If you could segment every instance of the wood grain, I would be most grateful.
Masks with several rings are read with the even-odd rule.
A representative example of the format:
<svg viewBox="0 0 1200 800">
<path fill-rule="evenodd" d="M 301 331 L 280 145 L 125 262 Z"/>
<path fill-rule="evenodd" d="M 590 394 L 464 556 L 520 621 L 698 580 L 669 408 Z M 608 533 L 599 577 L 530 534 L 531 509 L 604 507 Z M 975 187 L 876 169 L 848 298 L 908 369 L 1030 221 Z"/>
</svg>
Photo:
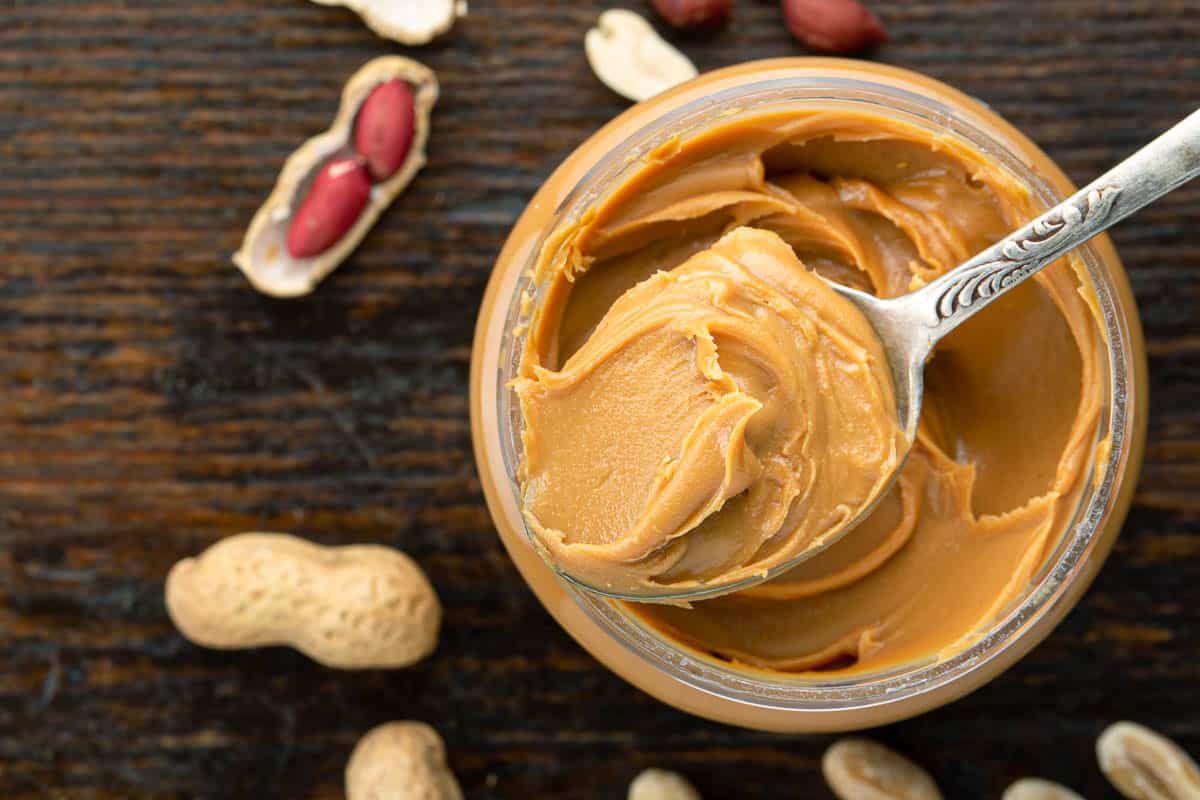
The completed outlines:
<svg viewBox="0 0 1200 800">
<path fill-rule="evenodd" d="M 413 53 L 437 71 L 443 86 L 427 168 L 347 263 L 309 299 L 282 303 L 256 295 L 228 261 L 287 153 L 330 120 L 342 81 L 370 57 L 398 50 L 345 11 L 295 0 L 2 0 L 0 34 L 0 798 L 338 798 L 343 765 L 358 736 L 386 719 L 427 719 L 444 733 L 469 798 L 618 798 L 638 769 L 652 764 L 684 771 L 709 798 L 827 798 L 817 764 L 828 737 L 776 737 L 705 723 L 660 705 L 600 668 L 545 615 L 503 554 L 484 508 L 470 453 L 466 392 L 471 326 L 491 265 L 515 216 L 559 159 L 625 105 L 593 78 L 582 56 L 580 37 L 604 4 L 587 0 L 472 0 L 471 13 L 448 39 Z M 1154 402 L 1146 466 L 1123 538 L 1094 588 L 1058 631 L 1015 669 L 964 701 L 877 734 L 929 767 L 951 797 L 996 797 L 1009 781 L 1030 773 L 1069 783 L 1091 798 L 1115 797 L 1095 768 L 1091 744 L 1106 722 L 1133 717 L 1200 751 L 1200 191 L 1196 186 L 1179 191 L 1115 231 L 1145 318 Z M 877 58 L 932 74 L 981 97 L 1044 145 L 1075 179 L 1085 180 L 1191 110 L 1200 99 L 1200 1 L 879 1 L 872 3 L 894 36 Z M 283 649 L 232 654 L 203 651 L 180 640 L 164 613 L 161 582 L 170 564 L 226 534 L 249 529 L 294 531 L 325 543 L 380 542 L 404 547 L 428 570 L 448 609 L 437 655 L 410 671 L 339 673 Z M 705 69 L 759 57 L 797 54 L 771 1 L 740 0 L 732 28 L 709 37 L 672 37 Z"/>
</svg>

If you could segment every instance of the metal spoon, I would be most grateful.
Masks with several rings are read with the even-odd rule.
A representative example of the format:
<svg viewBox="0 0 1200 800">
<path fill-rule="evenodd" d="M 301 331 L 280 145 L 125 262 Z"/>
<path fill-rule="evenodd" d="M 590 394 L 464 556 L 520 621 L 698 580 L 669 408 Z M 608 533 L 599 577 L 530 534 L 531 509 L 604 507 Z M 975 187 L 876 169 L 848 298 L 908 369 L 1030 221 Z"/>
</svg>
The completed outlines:
<svg viewBox="0 0 1200 800">
<path fill-rule="evenodd" d="M 894 381 L 897 414 L 910 446 L 915 439 L 924 391 L 923 369 L 936 344 L 972 316 L 1061 256 L 1200 174 L 1200 113 L 1199 109 L 1082 189 L 1041 216 L 915 292 L 886 300 L 831 282 L 837 292 L 855 304 L 872 324 L 884 347 Z"/>
<path fill-rule="evenodd" d="M 769 579 L 803 562 L 842 537 L 866 517 L 890 488 L 914 443 L 923 399 L 925 363 L 939 341 L 972 316 L 1064 254 L 1200 174 L 1200 111 L 1196 111 L 1096 180 L 1044 214 L 917 291 L 885 300 L 830 281 L 830 285 L 862 311 L 880 338 L 893 376 L 897 414 L 908 445 L 894 472 L 856 518 L 838 532 L 764 575 L 730 584 L 713 583 L 676 591 L 664 586 L 662 591 L 633 596 L 605 592 L 580 583 L 584 588 L 621 599 L 654 602 L 694 600 L 726 594 Z"/>
</svg>

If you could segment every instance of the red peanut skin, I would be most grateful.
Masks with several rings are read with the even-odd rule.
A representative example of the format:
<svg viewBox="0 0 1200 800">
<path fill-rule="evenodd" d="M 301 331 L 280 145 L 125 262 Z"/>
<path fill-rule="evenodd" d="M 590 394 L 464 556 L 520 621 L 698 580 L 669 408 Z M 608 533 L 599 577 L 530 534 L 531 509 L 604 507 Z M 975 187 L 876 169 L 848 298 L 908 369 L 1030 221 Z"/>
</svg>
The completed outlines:
<svg viewBox="0 0 1200 800">
<path fill-rule="evenodd" d="M 681 28 L 713 29 L 725 25 L 730 19 L 732 12 L 732 0 L 651 0 L 651 4 L 660 17 L 673 26 Z"/>
<path fill-rule="evenodd" d="M 411 87 L 402 80 L 394 79 L 381 84 L 373 90 L 364 102 L 358 113 L 354 133 L 354 148 L 366 160 L 366 164 L 372 178 L 377 181 L 383 181 L 393 176 L 406 160 L 413 141 L 415 130 L 415 102 Z"/>
<path fill-rule="evenodd" d="M 851 53 L 867 49 L 886 41 L 889 37 L 880 20 L 869 10 L 856 0 L 782 0 L 782 10 L 787 27 L 800 42 L 816 50 L 838 54 Z"/>
<path fill-rule="evenodd" d="M 332 160 L 320 170 L 307 196 L 293 216 L 287 235 L 286 244 L 289 254 L 294 258 L 307 258 L 321 254 L 339 241 L 357 220 L 369 200 L 371 184 L 366 168 L 357 160 L 345 158 Z"/>
</svg>

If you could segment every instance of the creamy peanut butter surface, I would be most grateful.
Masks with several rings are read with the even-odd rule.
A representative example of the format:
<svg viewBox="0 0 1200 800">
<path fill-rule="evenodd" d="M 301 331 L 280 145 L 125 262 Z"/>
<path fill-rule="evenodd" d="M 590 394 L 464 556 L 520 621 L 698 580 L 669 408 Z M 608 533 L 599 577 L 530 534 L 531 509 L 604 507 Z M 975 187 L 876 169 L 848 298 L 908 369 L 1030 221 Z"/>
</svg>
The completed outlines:
<svg viewBox="0 0 1200 800">
<path fill-rule="evenodd" d="M 683 587 L 759 574 L 837 532 L 891 475 L 903 450 L 887 369 L 878 340 L 862 317 L 813 273 L 887 297 L 915 289 L 999 238 L 1036 212 L 1026 189 L 971 148 L 881 116 L 833 110 L 771 113 L 728 121 L 653 152 L 620 188 L 545 246 L 536 272 L 546 291 L 533 319 L 516 389 L 524 419 L 521 487 L 527 524 L 555 562 L 591 584 L 624 592 L 647 585 Z M 1095 318 L 1072 265 L 1063 261 L 998 301 L 943 341 L 926 369 L 926 397 L 917 441 L 895 484 L 867 521 L 805 563 L 762 585 L 690 607 L 629 606 L 645 623 L 699 650 L 746 666 L 778 671 L 871 671 L 952 651 L 1017 598 L 1057 542 L 1083 487 L 1095 439 L 1103 370 Z"/>
<path fill-rule="evenodd" d="M 647 583 L 686 586 L 716 578 L 729 582 L 770 569 L 839 531 L 877 497 L 897 466 L 903 445 L 894 410 L 891 380 L 879 340 L 859 311 L 803 266 L 787 243 L 770 231 L 740 226 L 673 269 L 653 274 L 618 297 L 558 370 L 536 365 L 516 385 L 524 417 L 525 512 L 530 526 L 564 571 L 601 588 L 636 593 Z"/>
</svg>

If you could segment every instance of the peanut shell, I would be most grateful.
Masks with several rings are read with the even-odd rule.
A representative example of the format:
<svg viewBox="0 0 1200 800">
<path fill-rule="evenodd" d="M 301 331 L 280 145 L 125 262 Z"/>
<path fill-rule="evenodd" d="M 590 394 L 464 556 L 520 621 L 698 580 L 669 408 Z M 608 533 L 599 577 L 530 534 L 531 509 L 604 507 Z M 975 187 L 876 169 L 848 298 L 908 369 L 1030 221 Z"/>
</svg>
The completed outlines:
<svg viewBox="0 0 1200 800">
<path fill-rule="evenodd" d="M 641 772 L 630 784 L 627 800 L 701 800 L 701 796 L 687 780 L 677 773 L 667 770 L 655 768 L 649 768 Z"/>
<path fill-rule="evenodd" d="M 287 159 L 272 192 L 250 222 L 241 247 L 232 259 L 258 291 L 277 297 L 296 297 L 308 294 L 349 256 L 385 209 L 403 191 L 426 162 L 425 154 L 430 132 L 430 114 L 440 91 L 434 73 L 422 64 L 402 56 L 386 56 L 370 60 L 351 77 L 343 90 L 337 115 L 328 130 L 308 140 Z M 285 243 L 292 215 L 299 209 L 320 170 L 331 159 L 357 156 L 353 149 L 354 124 L 360 108 L 375 87 L 394 78 L 408 82 L 413 89 L 415 130 L 405 163 L 388 179 L 372 186 L 368 204 L 339 242 L 312 258 L 291 258 Z"/>
<path fill-rule="evenodd" d="M 1010 785 L 1003 794 L 1001 800 L 1085 800 L 1080 795 L 1065 786 L 1046 780 L 1038 778 L 1023 778 Z"/>
<path fill-rule="evenodd" d="M 409 557 L 395 549 L 373 545 L 323 547 L 286 534 L 244 533 L 218 541 L 197 557 L 182 560 L 172 567 L 166 582 L 166 608 L 177 627 L 191 642 L 217 649 L 240 649 L 272 645 L 290 645 L 328 667 L 345 669 L 402 667 L 422 659 L 435 648 L 441 619 L 439 599 L 422 571 Z"/>
<path fill-rule="evenodd" d="M 822 762 L 822 771 L 831 790 L 840 800 L 942 800 L 941 792 L 929 774 L 909 759 L 874 741 L 856 738 L 846 738 L 836 742 L 825 752 Z"/>
<path fill-rule="evenodd" d="M 463 796 L 460 786 L 447 764 L 444 742 L 436 731 L 425 723 L 405 721 L 382 724 L 371 730 L 356 745 L 345 770 L 345 791 L 347 800 L 462 800 Z"/>
<path fill-rule="evenodd" d="M 1122 721 L 1109 726 L 1098 739 L 1096 748 L 1099 765 L 1112 784 L 1123 796 L 1132 800 L 1200 800 L 1200 766 L 1176 743 L 1164 736 L 1144 726 L 1132 722 Z"/>
<path fill-rule="evenodd" d="M 697 76 L 697 69 L 685 55 L 661 38 L 647 20 L 632 11 L 621 9 L 612 9 L 601 13 L 596 25 L 585 34 L 585 52 L 590 65 L 599 79 L 613 91 L 635 102 L 640 102 Z"/>
<path fill-rule="evenodd" d="M 311 0 L 320 5 L 346 7 L 359 15 L 370 29 L 380 36 L 411 46 L 423 45 L 450 30 L 457 18 L 467 14 L 467 0 Z"/>
</svg>

